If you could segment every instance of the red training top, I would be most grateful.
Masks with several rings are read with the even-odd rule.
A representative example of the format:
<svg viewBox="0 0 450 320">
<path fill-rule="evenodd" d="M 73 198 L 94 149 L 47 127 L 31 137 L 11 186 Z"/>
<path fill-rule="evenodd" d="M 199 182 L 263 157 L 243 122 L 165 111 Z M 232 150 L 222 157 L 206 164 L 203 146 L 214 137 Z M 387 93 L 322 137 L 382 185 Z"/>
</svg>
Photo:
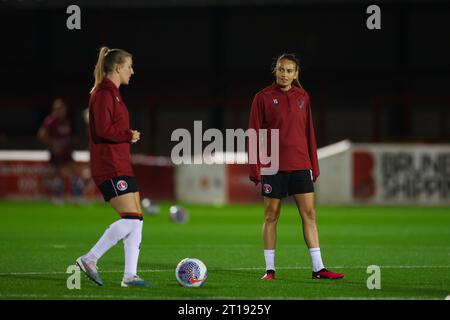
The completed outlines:
<svg viewBox="0 0 450 320">
<path fill-rule="evenodd" d="M 314 130 L 309 95 L 304 89 L 294 86 L 286 92 L 283 91 L 274 83 L 256 94 L 252 103 L 249 123 L 249 127 L 257 130 L 259 137 L 259 129 L 268 129 L 267 134 L 270 148 L 270 129 L 279 129 L 279 171 L 312 170 L 313 181 L 315 182 L 320 173 L 319 168 Z M 269 165 L 262 166 L 258 158 L 258 164 L 249 164 L 250 170 L 250 180 L 258 184 L 261 180 L 261 175 L 260 171 L 261 167 L 268 167 Z"/>
<path fill-rule="evenodd" d="M 123 101 L 119 91 L 115 84 L 110 80 L 105 78 L 91 94 L 89 104 L 89 130 L 90 152 L 90 163 L 92 176 L 96 184 L 98 185 L 107 180 L 117 176 L 134 176 L 133 170 L 131 164 L 131 159 L 130 144 L 132 137 L 132 133 L 129 126 L 129 114 L 126 106 Z"/>
<path fill-rule="evenodd" d="M 63 119 L 60 119 L 52 115 L 48 115 L 45 119 L 43 123 L 43 127 L 46 128 L 49 138 L 53 140 L 54 145 L 50 146 L 49 149 L 52 157 L 58 157 L 69 156 L 72 154 L 71 133 L 71 126 L 70 122 L 67 118 Z"/>
</svg>

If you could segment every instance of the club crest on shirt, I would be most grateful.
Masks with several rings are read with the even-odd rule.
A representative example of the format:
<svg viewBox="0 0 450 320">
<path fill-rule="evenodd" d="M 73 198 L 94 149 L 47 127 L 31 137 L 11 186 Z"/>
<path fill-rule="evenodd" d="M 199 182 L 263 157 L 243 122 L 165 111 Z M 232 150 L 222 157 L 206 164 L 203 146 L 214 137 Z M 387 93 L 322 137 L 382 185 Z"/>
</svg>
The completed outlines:
<svg viewBox="0 0 450 320">
<path fill-rule="evenodd" d="M 269 184 L 265 184 L 263 185 L 264 193 L 267 194 L 271 193 L 272 189 L 271 185 Z"/>
<path fill-rule="evenodd" d="M 128 187 L 128 186 L 127 182 L 123 180 L 119 180 L 116 185 L 118 190 L 121 191 L 125 191 Z"/>
<path fill-rule="evenodd" d="M 302 109 L 304 105 L 304 100 L 298 100 L 298 105 L 300 109 Z"/>
<path fill-rule="evenodd" d="M 274 98 L 272 104 L 274 106 L 278 106 L 279 102 L 276 98 Z"/>
</svg>

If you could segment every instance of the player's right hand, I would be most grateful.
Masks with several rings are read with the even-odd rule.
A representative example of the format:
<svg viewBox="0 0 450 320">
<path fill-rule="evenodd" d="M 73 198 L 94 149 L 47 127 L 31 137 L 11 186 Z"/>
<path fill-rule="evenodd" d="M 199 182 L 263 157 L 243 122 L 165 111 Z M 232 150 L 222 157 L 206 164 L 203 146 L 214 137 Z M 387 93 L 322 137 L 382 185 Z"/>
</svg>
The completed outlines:
<svg viewBox="0 0 450 320">
<path fill-rule="evenodd" d="M 132 138 L 131 143 L 135 143 L 140 140 L 140 132 L 136 130 L 131 130 L 132 134 Z"/>
<path fill-rule="evenodd" d="M 258 177 L 250 176 L 249 178 L 253 183 L 254 181 L 255 186 L 257 186 L 260 182 L 261 181 L 260 177 Z"/>
</svg>

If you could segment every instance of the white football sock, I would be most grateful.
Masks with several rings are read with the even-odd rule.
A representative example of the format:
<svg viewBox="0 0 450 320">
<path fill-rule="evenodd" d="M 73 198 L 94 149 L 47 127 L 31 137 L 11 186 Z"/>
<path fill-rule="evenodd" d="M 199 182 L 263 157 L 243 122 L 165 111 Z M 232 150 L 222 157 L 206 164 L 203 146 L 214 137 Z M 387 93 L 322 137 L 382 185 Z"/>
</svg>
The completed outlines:
<svg viewBox="0 0 450 320">
<path fill-rule="evenodd" d="M 125 263 L 124 277 L 122 278 L 125 280 L 137 275 L 137 268 L 141 242 L 142 238 L 142 233 L 143 221 L 137 220 L 133 220 L 133 228 L 131 232 L 124 239 Z"/>
<path fill-rule="evenodd" d="M 313 272 L 317 272 L 324 268 L 325 268 L 322 261 L 321 255 L 320 248 L 310 248 L 309 250 L 311 258 Z"/>
<path fill-rule="evenodd" d="M 133 226 L 130 222 L 134 222 L 134 220 L 126 219 L 120 219 L 109 226 L 109 227 L 98 241 L 86 255 L 84 256 L 88 261 L 96 263 L 103 255 L 105 253 L 119 241 L 129 234 L 132 230 Z"/>
<path fill-rule="evenodd" d="M 275 250 L 273 249 L 269 250 L 264 250 L 264 253 L 266 265 L 266 271 L 269 270 L 275 270 L 274 258 L 275 254 Z"/>
</svg>

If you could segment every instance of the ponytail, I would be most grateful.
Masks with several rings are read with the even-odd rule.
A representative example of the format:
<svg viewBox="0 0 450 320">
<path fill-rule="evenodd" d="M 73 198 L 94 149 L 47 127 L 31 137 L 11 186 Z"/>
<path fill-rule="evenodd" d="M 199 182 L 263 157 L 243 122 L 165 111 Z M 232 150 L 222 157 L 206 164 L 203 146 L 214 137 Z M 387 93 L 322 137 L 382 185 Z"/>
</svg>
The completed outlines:
<svg viewBox="0 0 450 320">
<path fill-rule="evenodd" d="M 109 49 L 108 47 L 101 47 L 99 52 L 98 59 L 97 63 L 94 70 L 94 76 L 95 80 L 94 85 L 91 90 L 90 93 L 92 93 L 96 88 L 103 80 L 105 76 L 104 67 L 104 63 L 106 54 L 108 53 Z"/>
<path fill-rule="evenodd" d="M 110 49 L 107 47 L 101 47 L 99 51 L 98 59 L 94 71 L 94 76 L 95 80 L 94 85 L 90 91 L 91 94 L 104 79 L 108 73 L 113 72 L 115 64 L 123 64 L 126 58 L 128 57 L 132 58 L 132 55 L 126 51 L 121 49 Z"/>
</svg>

